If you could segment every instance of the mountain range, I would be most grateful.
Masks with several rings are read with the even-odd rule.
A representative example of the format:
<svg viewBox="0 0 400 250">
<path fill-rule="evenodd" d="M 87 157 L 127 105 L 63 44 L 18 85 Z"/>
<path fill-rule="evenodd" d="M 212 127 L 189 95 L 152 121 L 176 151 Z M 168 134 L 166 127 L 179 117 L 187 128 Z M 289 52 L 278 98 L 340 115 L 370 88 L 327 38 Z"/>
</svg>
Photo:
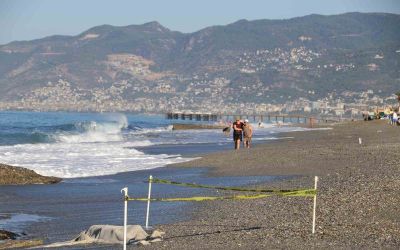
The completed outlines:
<svg viewBox="0 0 400 250">
<path fill-rule="evenodd" d="M 120 27 L 105 25 L 94 27 L 76 36 L 52 36 L 30 41 L 16 41 L 0 46 L 0 101 L 61 102 L 79 102 L 84 101 L 102 103 L 112 100 L 130 102 L 141 100 L 174 100 L 190 108 L 195 103 L 214 104 L 251 102 L 258 103 L 279 103 L 300 98 L 317 100 L 333 94 L 342 99 L 351 99 L 352 93 L 370 90 L 382 96 L 389 96 L 400 89 L 400 15 L 381 13 L 347 13 L 332 16 L 313 15 L 283 20 L 240 20 L 232 24 L 208 27 L 193 33 L 184 33 L 172 31 L 156 22 Z"/>
</svg>

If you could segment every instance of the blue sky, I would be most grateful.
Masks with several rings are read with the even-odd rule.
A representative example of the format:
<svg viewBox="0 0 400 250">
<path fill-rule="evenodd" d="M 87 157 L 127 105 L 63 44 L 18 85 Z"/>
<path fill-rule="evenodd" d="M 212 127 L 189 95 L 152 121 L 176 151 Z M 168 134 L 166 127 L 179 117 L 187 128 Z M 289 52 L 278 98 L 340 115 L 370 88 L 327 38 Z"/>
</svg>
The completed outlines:
<svg viewBox="0 0 400 250">
<path fill-rule="evenodd" d="M 349 12 L 383 12 L 400 14 L 400 0 L 280 0 L 274 1 L 268 0 L 176 0 L 44 0 L 0 0 L 0 45 L 16 40 L 30 40 L 56 34 L 63 35 L 76 35 L 94 26 L 105 24 L 120 26 L 135 24 L 140 24 L 151 21 L 157 21 L 169 29 L 184 32 L 192 32 L 213 25 L 222 25 L 234 22 L 240 19 L 254 20 L 259 19 L 283 19 L 313 14 L 323 14 L 328 15 Z"/>
</svg>

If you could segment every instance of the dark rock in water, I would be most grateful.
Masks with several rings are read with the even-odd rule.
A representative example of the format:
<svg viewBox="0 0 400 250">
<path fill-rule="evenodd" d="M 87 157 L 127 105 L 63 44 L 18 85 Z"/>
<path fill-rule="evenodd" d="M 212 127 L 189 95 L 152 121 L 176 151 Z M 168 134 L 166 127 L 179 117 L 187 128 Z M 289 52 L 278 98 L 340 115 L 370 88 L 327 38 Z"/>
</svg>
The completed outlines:
<svg viewBox="0 0 400 250">
<path fill-rule="evenodd" d="M 11 215 L 9 214 L 0 214 L 0 220 L 10 219 L 11 217 Z"/>
<path fill-rule="evenodd" d="M 223 132 L 228 133 L 230 132 L 231 128 L 232 127 L 225 127 L 223 130 Z"/>
<path fill-rule="evenodd" d="M 62 179 L 60 178 L 43 176 L 38 174 L 32 170 L 26 169 L 26 168 L 10 166 L 5 164 L 0 164 L 0 185 L 11 185 L 34 184 L 52 184 L 60 182 Z"/>
<path fill-rule="evenodd" d="M 14 240 L 18 237 L 21 236 L 15 233 L 0 229 L 0 240 L 8 240 L 10 239 Z"/>
</svg>

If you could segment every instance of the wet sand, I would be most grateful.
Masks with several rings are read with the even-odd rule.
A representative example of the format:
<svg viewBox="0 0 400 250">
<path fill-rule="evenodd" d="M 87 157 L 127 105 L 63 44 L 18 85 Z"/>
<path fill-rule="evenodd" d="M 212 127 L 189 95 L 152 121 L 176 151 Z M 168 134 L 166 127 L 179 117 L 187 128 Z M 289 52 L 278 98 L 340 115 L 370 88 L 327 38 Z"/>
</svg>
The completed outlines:
<svg viewBox="0 0 400 250">
<path fill-rule="evenodd" d="M 192 162 L 179 164 L 182 167 L 211 167 L 210 176 L 288 175 L 298 176 L 289 180 L 273 182 L 261 186 L 267 188 L 313 188 L 315 174 L 320 177 L 318 192 L 316 235 L 311 235 L 313 199 L 304 197 L 274 197 L 265 199 L 236 201 L 214 201 L 197 203 L 189 221 L 157 226 L 167 233 L 163 242 L 147 246 L 146 249 L 262 249 L 280 248 L 299 249 L 322 248 L 335 249 L 339 248 L 364 249 L 400 249 L 400 127 L 389 126 L 386 121 L 372 121 L 368 122 L 355 122 L 333 125 L 331 130 L 286 133 L 282 135 L 294 138 L 256 146 L 250 150 L 242 149 L 237 152 L 230 150 L 210 154 Z"/>
</svg>

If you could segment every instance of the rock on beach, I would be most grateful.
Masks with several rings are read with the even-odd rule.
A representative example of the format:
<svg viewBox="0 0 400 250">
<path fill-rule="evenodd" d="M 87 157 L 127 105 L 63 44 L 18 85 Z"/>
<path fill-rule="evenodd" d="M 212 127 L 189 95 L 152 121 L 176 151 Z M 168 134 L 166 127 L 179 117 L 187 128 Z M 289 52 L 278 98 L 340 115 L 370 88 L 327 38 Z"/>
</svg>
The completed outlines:
<svg viewBox="0 0 400 250">
<path fill-rule="evenodd" d="M 38 174 L 34 171 L 25 168 L 12 166 L 0 163 L 0 185 L 15 185 L 38 184 L 53 184 L 58 183 L 62 180 L 61 178 L 44 176 Z"/>
<path fill-rule="evenodd" d="M 18 236 L 19 238 L 19 235 L 15 233 L 8 231 L 0 229 L 0 240 L 6 240 L 10 239 L 15 240 Z"/>
</svg>

